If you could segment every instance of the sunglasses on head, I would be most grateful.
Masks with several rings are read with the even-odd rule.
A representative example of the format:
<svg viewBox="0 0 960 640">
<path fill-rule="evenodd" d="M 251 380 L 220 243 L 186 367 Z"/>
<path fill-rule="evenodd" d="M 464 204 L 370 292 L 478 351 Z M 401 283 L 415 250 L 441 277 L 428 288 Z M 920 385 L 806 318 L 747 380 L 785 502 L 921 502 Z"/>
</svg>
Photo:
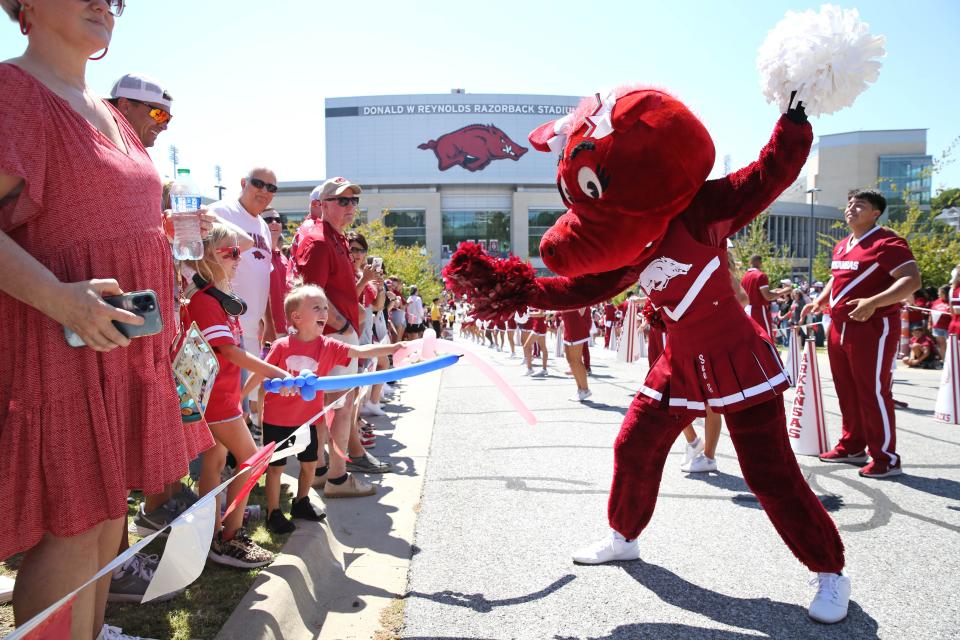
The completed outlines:
<svg viewBox="0 0 960 640">
<path fill-rule="evenodd" d="M 270 193 L 275 193 L 278 189 L 276 184 L 266 182 L 258 178 L 248 177 L 249 182 L 254 188 L 259 189 L 266 189 Z"/>
<path fill-rule="evenodd" d="M 125 7 L 125 0 L 107 0 L 108 9 L 111 14 L 116 17 L 120 17 Z M 90 0 L 83 0 L 89 4 Z"/>
<path fill-rule="evenodd" d="M 149 116 L 158 124 L 163 124 L 167 123 L 172 119 L 172 115 L 163 109 L 142 101 L 130 98 L 126 98 L 130 101 L 146 106 L 150 109 Z"/>
<path fill-rule="evenodd" d="M 341 207 L 345 207 L 349 205 L 355 206 L 359 204 L 360 198 L 356 196 L 351 197 L 343 197 L 327 198 L 323 200 L 328 201 L 336 201 Z"/>
<path fill-rule="evenodd" d="M 228 258 L 235 259 L 239 259 L 240 255 L 240 251 L 239 246 L 233 245 L 235 246 L 229 246 L 223 247 L 216 249 L 217 253 L 221 254 Z"/>
</svg>

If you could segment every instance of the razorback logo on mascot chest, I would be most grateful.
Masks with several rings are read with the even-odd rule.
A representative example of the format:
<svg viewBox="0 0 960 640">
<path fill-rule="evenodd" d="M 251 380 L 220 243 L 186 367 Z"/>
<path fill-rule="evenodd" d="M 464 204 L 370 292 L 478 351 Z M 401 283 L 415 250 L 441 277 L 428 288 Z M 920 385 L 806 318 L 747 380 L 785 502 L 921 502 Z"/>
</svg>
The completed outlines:
<svg viewBox="0 0 960 640">
<path fill-rule="evenodd" d="M 639 278 L 639 282 L 642 288 L 647 292 L 654 291 L 663 291 L 671 279 L 679 275 L 684 275 L 688 272 L 692 265 L 678 262 L 670 258 L 662 257 L 651 262 L 641 273 Z"/>
<path fill-rule="evenodd" d="M 702 186 L 714 165 L 714 143 L 703 125 L 682 102 L 662 91 L 653 89 L 620 88 L 601 100 L 600 95 L 584 100 L 576 110 L 564 118 L 543 124 L 528 137 L 537 150 L 560 152 L 557 186 L 568 209 L 542 238 L 539 251 L 547 267 L 558 274 L 570 277 L 613 270 L 644 258 L 664 234 L 669 221 L 685 209 Z"/>
</svg>

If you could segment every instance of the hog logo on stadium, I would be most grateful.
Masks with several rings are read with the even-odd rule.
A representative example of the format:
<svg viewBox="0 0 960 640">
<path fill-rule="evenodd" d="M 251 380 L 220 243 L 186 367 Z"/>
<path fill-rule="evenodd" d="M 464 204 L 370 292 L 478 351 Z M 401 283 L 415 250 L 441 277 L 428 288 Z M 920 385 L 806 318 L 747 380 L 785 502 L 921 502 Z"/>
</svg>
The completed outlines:
<svg viewBox="0 0 960 640">
<path fill-rule="evenodd" d="M 693 264 L 684 264 L 666 257 L 661 257 L 649 263 L 647 267 L 642 271 L 639 278 L 639 282 L 642 288 L 649 293 L 651 291 L 662 291 L 673 277 L 686 274 Z"/>
<path fill-rule="evenodd" d="M 458 165 L 472 172 L 482 170 L 494 160 L 509 159 L 517 160 L 527 152 L 527 148 L 519 145 L 500 129 L 492 125 L 472 124 L 446 134 L 434 140 L 418 145 L 419 150 L 433 150 L 438 160 L 438 170 L 444 171 Z"/>
</svg>

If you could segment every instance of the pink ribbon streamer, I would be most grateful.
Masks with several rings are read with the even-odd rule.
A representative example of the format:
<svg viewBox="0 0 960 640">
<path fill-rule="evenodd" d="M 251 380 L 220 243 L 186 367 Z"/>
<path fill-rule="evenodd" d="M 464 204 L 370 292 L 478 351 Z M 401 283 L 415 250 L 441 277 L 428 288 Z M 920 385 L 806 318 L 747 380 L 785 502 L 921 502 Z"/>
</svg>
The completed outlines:
<svg viewBox="0 0 960 640">
<path fill-rule="evenodd" d="M 437 339 L 432 329 L 427 331 L 421 339 L 410 341 L 394 354 L 394 362 L 409 364 L 420 359 L 429 359 L 435 357 L 437 349 L 464 357 L 479 369 L 496 387 L 511 404 L 520 416 L 530 425 L 535 425 L 537 421 L 535 416 L 508 384 L 485 359 L 465 346 L 443 339 Z"/>
</svg>

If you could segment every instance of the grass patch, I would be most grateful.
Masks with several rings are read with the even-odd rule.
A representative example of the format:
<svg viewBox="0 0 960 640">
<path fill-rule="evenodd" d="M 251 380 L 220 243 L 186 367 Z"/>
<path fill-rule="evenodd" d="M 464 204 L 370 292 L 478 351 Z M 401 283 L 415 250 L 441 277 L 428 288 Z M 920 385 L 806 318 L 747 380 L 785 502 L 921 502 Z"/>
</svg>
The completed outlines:
<svg viewBox="0 0 960 640">
<path fill-rule="evenodd" d="M 107 604 L 106 623 L 121 627 L 125 633 L 150 638 L 178 640 L 209 640 L 215 636 L 249 589 L 260 570 L 245 570 L 229 568 L 208 561 L 201 576 L 181 594 L 166 602 L 141 604 Z M 289 535 L 276 535 L 267 531 L 264 525 L 266 513 L 266 499 L 262 479 L 250 493 L 249 504 L 260 504 L 263 520 L 248 527 L 253 540 L 265 548 L 275 553 L 281 550 Z M 12 604 L 0 605 L 0 636 L 12 632 L 14 619 Z M 19 554 L 0 564 L 0 574 L 15 576 L 20 560 Z M 161 553 L 166 540 L 157 540 L 146 547 L 145 553 Z M 281 491 L 281 507 L 285 513 L 289 513 L 290 495 L 288 491 Z M 136 515 L 137 504 L 128 507 L 128 522 Z M 140 539 L 134 534 L 129 534 L 131 545 Z M 135 497 L 142 498 L 141 494 L 134 492 Z"/>
<path fill-rule="evenodd" d="M 381 610 L 379 620 L 381 627 L 374 635 L 372 640 L 400 640 L 404 625 L 404 614 L 405 600 L 401 599 L 393 599 L 389 605 Z"/>
</svg>

